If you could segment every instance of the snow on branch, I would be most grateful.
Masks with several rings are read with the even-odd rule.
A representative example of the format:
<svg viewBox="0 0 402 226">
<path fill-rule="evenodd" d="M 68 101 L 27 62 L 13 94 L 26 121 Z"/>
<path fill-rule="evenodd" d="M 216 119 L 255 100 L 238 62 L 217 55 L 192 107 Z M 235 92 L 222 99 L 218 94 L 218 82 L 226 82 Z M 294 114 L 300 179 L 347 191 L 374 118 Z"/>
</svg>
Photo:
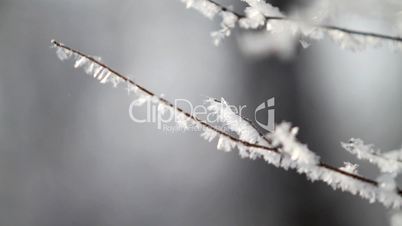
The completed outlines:
<svg viewBox="0 0 402 226">
<path fill-rule="evenodd" d="M 260 29 L 264 27 L 267 31 L 273 35 L 279 35 L 281 38 L 274 39 L 283 42 L 283 38 L 289 39 L 290 36 L 294 40 L 298 40 L 304 48 L 310 46 L 310 42 L 314 40 L 319 40 L 326 36 L 341 47 L 355 51 L 362 50 L 368 47 L 389 46 L 394 49 L 402 50 L 402 37 L 361 31 L 325 24 L 322 22 L 327 16 L 318 10 L 308 19 L 292 16 L 286 16 L 277 8 L 268 3 L 263 0 L 241 0 L 248 4 L 244 11 L 244 14 L 237 13 L 213 0 L 180 0 L 186 4 L 187 8 L 193 8 L 200 12 L 208 18 L 211 19 L 218 14 L 222 17 L 221 29 L 211 33 L 215 45 L 219 45 L 224 38 L 229 36 L 236 23 L 242 28 L 247 29 Z"/>
<path fill-rule="evenodd" d="M 228 152 L 237 148 L 241 156 L 252 159 L 261 158 L 272 165 L 285 169 L 293 169 L 301 174 L 305 174 L 310 181 L 323 181 L 333 188 L 359 195 L 371 202 L 378 201 L 388 207 L 399 208 L 402 203 L 402 192 L 396 185 L 392 174 L 384 174 L 376 181 L 357 174 L 356 166 L 348 165 L 340 168 L 332 166 L 320 161 L 319 157 L 306 146 L 296 139 L 298 129 L 287 123 L 279 124 L 274 132 L 265 136 L 259 133 L 249 121 L 239 116 L 231 110 L 230 105 L 223 99 L 219 100 L 207 99 L 208 110 L 215 114 L 221 123 L 225 124 L 235 135 L 231 134 L 212 125 L 179 108 L 163 97 L 159 96 L 101 62 L 98 58 L 92 57 L 71 48 L 59 42 L 52 40 L 53 47 L 56 48 L 57 56 L 62 60 L 71 59 L 75 61 L 74 66 L 83 68 L 85 72 L 102 83 L 112 83 L 115 88 L 120 84 L 126 84 L 132 92 L 136 94 L 135 105 L 139 106 L 149 102 L 156 104 L 161 114 L 167 111 L 173 112 L 178 126 L 185 130 L 194 127 L 201 131 L 201 136 L 209 142 L 218 136 L 217 149 Z"/>
</svg>

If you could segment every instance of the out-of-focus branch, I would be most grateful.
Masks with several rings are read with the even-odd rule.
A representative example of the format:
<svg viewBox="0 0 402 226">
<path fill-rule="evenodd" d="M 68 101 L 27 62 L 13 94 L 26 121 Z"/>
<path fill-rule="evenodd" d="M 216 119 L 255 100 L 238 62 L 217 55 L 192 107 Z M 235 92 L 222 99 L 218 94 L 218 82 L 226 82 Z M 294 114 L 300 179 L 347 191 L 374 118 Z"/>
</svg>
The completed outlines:
<svg viewBox="0 0 402 226">
<path fill-rule="evenodd" d="M 320 22 L 311 22 L 300 19 L 288 17 L 281 13 L 279 9 L 270 5 L 263 0 L 259 1 L 253 0 L 243 0 L 250 5 L 245 10 L 244 14 L 235 11 L 221 4 L 214 0 L 182 0 L 188 7 L 196 9 L 209 18 L 213 18 L 218 13 L 222 18 L 221 29 L 211 33 L 215 44 L 217 45 L 226 37 L 230 35 L 230 31 L 236 23 L 241 27 L 247 29 L 255 29 L 259 30 L 264 28 L 277 34 L 282 33 L 293 36 L 297 39 L 297 34 L 301 35 L 301 42 L 306 43 L 306 40 L 316 40 L 320 39 L 325 35 L 329 36 L 330 38 L 344 48 L 349 48 L 353 50 L 358 50 L 367 45 L 376 46 L 384 44 L 389 44 L 397 48 L 402 48 L 402 37 L 366 31 L 361 31 L 328 24 L 324 24 Z M 308 46 L 308 44 L 301 44 L 304 46 Z"/>
<path fill-rule="evenodd" d="M 402 37 L 392 36 L 378 33 L 363 31 L 354 30 L 332 25 L 318 24 L 308 24 L 311 26 L 318 27 L 323 29 L 340 31 L 343 32 L 356 35 L 366 36 L 378 38 L 388 40 L 400 42 L 402 42 Z M 243 18 L 247 17 L 246 16 L 233 10 L 231 10 L 227 7 L 219 3 L 214 0 L 208 0 L 211 2 L 215 4 L 221 8 L 223 12 L 224 11 L 230 12 L 236 15 L 239 19 Z M 267 21 L 272 20 L 283 20 L 288 21 L 301 22 L 305 23 L 305 21 L 299 21 L 291 18 L 278 16 L 264 16 Z"/>
</svg>

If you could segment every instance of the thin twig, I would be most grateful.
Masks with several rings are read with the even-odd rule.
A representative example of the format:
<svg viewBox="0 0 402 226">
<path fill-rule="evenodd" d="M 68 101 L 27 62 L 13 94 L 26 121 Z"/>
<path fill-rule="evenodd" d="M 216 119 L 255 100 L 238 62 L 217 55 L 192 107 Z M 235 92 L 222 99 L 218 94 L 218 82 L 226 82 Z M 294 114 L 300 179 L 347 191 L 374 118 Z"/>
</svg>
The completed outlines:
<svg viewBox="0 0 402 226">
<path fill-rule="evenodd" d="M 162 103 L 183 114 L 188 118 L 196 122 L 209 129 L 214 131 L 221 136 L 223 136 L 233 141 L 241 144 L 249 148 L 257 148 L 265 151 L 272 152 L 282 155 L 278 147 L 268 147 L 242 140 L 231 135 L 213 126 L 191 114 L 176 106 L 172 103 L 166 99 L 157 95 L 153 92 L 138 84 L 126 76 L 125 76 L 103 63 L 98 60 L 79 51 L 74 49 L 52 39 L 52 43 L 56 46 L 67 50 L 72 52 L 93 62 L 105 68 L 126 82 L 135 86 L 150 96 L 158 99 Z M 338 168 L 330 165 L 324 162 L 320 161 L 318 164 L 318 166 L 326 169 L 360 181 L 378 187 L 379 183 L 373 179 L 367 178 L 363 176 L 348 172 Z M 402 190 L 398 188 L 396 190 L 399 195 L 402 196 Z"/>
</svg>

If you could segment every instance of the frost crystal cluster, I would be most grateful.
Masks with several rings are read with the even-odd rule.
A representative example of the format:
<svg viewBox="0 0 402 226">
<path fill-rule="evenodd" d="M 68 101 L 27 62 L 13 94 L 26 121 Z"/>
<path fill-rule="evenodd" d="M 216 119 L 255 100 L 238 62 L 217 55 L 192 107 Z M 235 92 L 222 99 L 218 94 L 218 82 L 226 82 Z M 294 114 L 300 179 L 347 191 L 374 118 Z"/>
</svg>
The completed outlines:
<svg viewBox="0 0 402 226">
<path fill-rule="evenodd" d="M 215 45 L 219 45 L 224 38 L 230 36 L 232 30 L 235 26 L 238 20 L 238 16 L 224 8 L 211 1 L 205 0 L 180 0 L 185 3 L 187 8 L 192 8 L 198 11 L 209 19 L 213 19 L 218 13 L 221 18 L 221 28 L 217 31 L 211 32 L 211 36 Z"/>
<path fill-rule="evenodd" d="M 210 98 L 205 101 L 208 107 L 206 108 L 210 111 L 215 115 L 216 115 L 218 120 L 226 125 L 228 129 L 236 133 L 240 139 L 251 143 L 255 143 L 267 146 L 268 142 L 262 136 L 251 124 L 251 123 L 245 120 L 233 111 L 230 105 L 222 98 L 218 100 Z"/>
<path fill-rule="evenodd" d="M 396 191 L 400 192 L 397 187 L 396 178 L 402 171 L 402 163 L 401 159 L 402 155 L 402 149 L 398 150 L 395 150 L 383 153 L 379 150 L 374 148 L 374 146 L 370 144 L 366 144 L 360 139 L 351 138 L 348 143 L 341 143 L 344 149 L 353 154 L 359 159 L 368 161 L 378 167 L 380 174 L 377 179 L 378 185 L 380 189 L 387 193 L 392 193 Z M 393 205 L 396 206 L 395 202 Z"/>
<path fill-rule="evenodd" d="M 375 165 L 379 168 L 381 172 L 388 173 L 395 173 L 399 174 L 402 170 L 402 163 L 401 159 L 402 155 L 402 150 L 397 150 L 383 153 L 382 154 L 380 150 L 376 150 L 373 145 L 369 145 L 365 144 L 361 139 L 352 138 L 348 143 L 341 143 L 342 147 L 349 152 L 355 155 L 359 159 L 366 160 Z"/>
<path fill-rule="evenodd" d="M 340 169 L 346 172 L 354 174 L 358 174 L 357 168 L 358 170 L 358 166 L 357 164 L 353 164 L 349 162 L 344 162 L 344 166 L 340 167 Z"/>
</svg>

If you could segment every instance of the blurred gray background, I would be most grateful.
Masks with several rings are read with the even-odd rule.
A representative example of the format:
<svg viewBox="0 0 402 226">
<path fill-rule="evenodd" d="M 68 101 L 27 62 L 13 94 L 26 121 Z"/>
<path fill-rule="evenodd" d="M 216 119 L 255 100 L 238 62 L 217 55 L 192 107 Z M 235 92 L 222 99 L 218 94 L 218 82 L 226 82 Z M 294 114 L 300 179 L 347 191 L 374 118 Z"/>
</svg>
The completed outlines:
<svg viewBox="0 0 402 226">
<path fill-rule="evenodd" d="M 314 44 L 308 49 L 299 51 L 293 59 L 285 61 L 273 56 L 253 57 L 243 54 L 238 45 L 238 37 L 244 31 L 237 31 L 219 47 L 214 47 L 208 33 L 219 27 L 219 21 L 210 21 L 176 0 L 153 1 L 141 0 L 122 1 L 90 0 L 81 1 L 53 0 L 0 0 L 0 225 L 106 225 L 270 225 L 274 226 L 357 225 L 378 226 L 387 225 L 387 211 L 379 204 L 373 204 L 347 193 L 335 192 L 322 183 L 310 183 L 302 176 L 266 164 L 261 160 L 243 160 L 236 154 L 216 151 L 215 143 L 209 143 L 199 138 L 199 133 L 167 133 L 157 129 L 155 124 L 135 124 L 129 118 L 128 107 L 131 100 L 123 89 L 115 89 L 101 85 L 79 70 L 74 70 L 71 63 L 59 62 L 49 42 L 54 38 L 90 54 L 102 56 L 103 60 L 123 73 L 132 74 L 134 79 L 157 93 L 165 93 L 168 99 L 185 98 L 200 105 L 206 96 L 224 97 L 232 104 L 248 106 L 248 117 L 253 118 L 253 109 L 262 102 L 272 97 L 276 97 L 276 122 L 289 121 L 301 127 L 300 139 L 305 142 L 326 161 L 339 166 L 346 160 L 355 162 L 354 158 L 340 148 L 339 142 L 356 136 L 384 150 L 396 149 L 401 146 L 402 124 L 402 74 L 401 55 L 386 48 L 355 53 L 345 51 L 326 41 Z M 375 177 L 376 171 L 363 162 L 360 169 L 364 174 Z M 228 0 L 222 2 L 240 9 L 244 4 Z M 292 1 L 276 1 L 282 7 L 292 6 Z M 361 29 L 371 30 L 370 24 L 359 23 Z M 146 110 L 139 108 L 137 113 L 142 114 Z"/>
</svg>

